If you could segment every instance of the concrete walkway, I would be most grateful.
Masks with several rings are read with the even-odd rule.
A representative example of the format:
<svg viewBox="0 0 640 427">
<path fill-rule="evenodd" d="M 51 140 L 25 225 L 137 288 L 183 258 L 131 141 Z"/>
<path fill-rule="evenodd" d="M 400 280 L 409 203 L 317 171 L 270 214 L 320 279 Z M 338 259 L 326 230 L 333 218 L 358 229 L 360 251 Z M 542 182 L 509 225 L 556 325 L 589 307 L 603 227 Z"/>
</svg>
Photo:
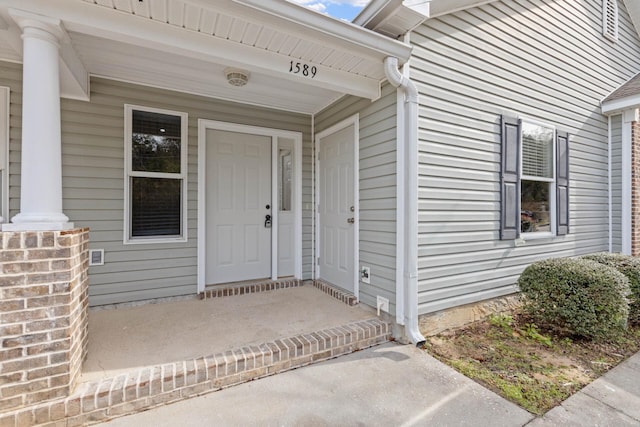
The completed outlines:
<svg viewBox="0 0 640 427">
<path fill-rule="evenodd" d="M 244 384 L 105 423 L 105 427 L 133 426 L 137 427 L 184 426 L 415 426 L 522 426 L 534 418 L 531 414 L 442 364 L 424 352 L 413 347 L 390 343 L 335 359 Z"/>
<path fill-rule="evenodd" d="M 390 343 L 329 361 L 266 378 L 105 423 L 104 427 L 134 426 L 138 427 L 185 426 L 462 426 L 525 426 L 529 427 L 564 426 L 640 426 L 640 353 L 612 370 L 539 419 L 531 414 L 454 371 L 423 352 L 412 347 Z"/>
<path fill-rule="evenodd" d="M 584 426 L 612 427 L 633 426 L 640 426 L 640 352 L 616 367 L 569 398 L 559 406 L 546 413 L 544 417 L 535 420 L 528 424 L 528 427 Z"/>
</svg>

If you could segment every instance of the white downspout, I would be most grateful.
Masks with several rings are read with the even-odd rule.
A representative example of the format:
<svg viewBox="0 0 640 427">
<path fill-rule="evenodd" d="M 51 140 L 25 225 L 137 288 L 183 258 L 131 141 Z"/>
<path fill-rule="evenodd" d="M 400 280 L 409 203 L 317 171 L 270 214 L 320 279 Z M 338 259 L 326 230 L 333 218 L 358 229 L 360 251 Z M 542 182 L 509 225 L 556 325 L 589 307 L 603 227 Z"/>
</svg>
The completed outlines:
<svg viewBox="0 0 640 427">
<path fill-rule="evenodd" d="M 608 250 L 610 253 L 613 252 L 613 213 L 612 204 L 612 119 L 610 115 L 608 118 L 608 231 L 609 237 L 608 246 Z"/>
<path fill-rule="evenodd" d="M 418 148 L 417 139 L 418 117 L 418 92 L 414 83 L 407 77 L 401 74 L 398 69 L 398 60 L 394 57 L 387 57 L 384 64 L 386 77 L 391 84 L 404 94 L 404 123 L 398 123 L 399 126 L 404 126 L 404 142 L 403 140 L 405 159 L 404 172 L 405 194 L 404 217 L 404 273 L 403 277 L 404 285 L 405 333 L 412 343 L 419 345 L 423 344 L 425 339 L 420 332 L 418 325 L 418 269 L 417 265 L 418 243 Z"/>
</svg>

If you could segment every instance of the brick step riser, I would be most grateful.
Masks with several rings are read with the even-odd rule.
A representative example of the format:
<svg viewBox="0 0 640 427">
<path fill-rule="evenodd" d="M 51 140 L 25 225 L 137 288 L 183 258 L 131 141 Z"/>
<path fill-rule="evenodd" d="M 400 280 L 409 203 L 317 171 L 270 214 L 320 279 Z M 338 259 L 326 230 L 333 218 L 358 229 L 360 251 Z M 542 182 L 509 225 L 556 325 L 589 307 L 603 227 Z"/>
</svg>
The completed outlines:
<svg viewBox="0 0 640 427">
<path fill-rule="evenodd" d="M 57 426 L 86 425 L 137 412 L 221 389 L 343 355 L 388 341 L 392 335 L 390 325 L 376 318 L 339 327 L 297 336 L 192 360 L 146 368 L 93 383 L 81 384 L 70 398 L 27 408 L 0 417 L 0 426 L 44 425 Z"/>
</svg>

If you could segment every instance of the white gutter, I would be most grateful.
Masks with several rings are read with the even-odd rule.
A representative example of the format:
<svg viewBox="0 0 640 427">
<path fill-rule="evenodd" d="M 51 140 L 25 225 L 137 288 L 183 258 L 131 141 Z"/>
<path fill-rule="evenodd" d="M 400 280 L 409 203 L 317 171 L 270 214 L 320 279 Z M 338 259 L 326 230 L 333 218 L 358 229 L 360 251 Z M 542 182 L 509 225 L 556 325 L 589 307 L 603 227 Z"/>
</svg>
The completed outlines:
<svg viewBox="0 0 640 427">
<path fill-rule="evenodd" d="M 398 67 L 398 59 L 394 57 L 386 57 L 384 63 L 385 75 L 390 83 L 404 94 L 404 112 L 403 117 L 398 116 L 398 126 L 404 126 L 404 141 L 398 141 L 398 145 L 402 144 L 404 148 L 404 184 L 405 193 L 403 238 L 404 242 L 404 272 L 403 276 L 404 304 L 404 317 L 405 333 L 412 343 L 420 346 L 425 340 L 418 327 L 418 269 L 417 265 L 418 243 L 418 151 L 417 137 L 418 121 L 418 92 L 416 86 L 410 79 L 399 72 Z M 399 121 L 403 118 L 403 124 Z"/>
</svg>

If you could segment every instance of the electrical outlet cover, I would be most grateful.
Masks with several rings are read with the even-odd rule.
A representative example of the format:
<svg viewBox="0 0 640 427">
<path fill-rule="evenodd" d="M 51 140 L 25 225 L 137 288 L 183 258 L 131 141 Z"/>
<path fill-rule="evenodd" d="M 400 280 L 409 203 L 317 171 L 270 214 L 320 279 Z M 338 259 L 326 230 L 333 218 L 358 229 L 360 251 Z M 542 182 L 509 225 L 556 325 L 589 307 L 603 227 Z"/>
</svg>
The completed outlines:
<svg viewBox="0 0 640 427">
<path fill-rule="evenodd" d="M 360 276 L 361 276 L 361 280 L 363 283 L 370 284 L 371 282 L 371 272 L 370 267 L 363 266 L 361 269 Z"/>
</svg>

